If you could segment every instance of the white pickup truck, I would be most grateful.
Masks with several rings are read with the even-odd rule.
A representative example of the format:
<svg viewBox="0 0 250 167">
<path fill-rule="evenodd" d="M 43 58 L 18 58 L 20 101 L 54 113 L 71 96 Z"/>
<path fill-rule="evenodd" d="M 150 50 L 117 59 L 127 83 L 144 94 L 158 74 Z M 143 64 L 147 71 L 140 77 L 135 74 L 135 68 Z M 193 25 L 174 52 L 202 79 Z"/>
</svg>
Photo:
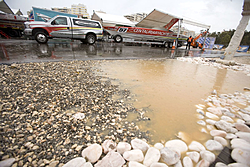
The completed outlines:
<svg viewBox="0 0 250 167">
<path fill-rule="evenodd" d="M 94 44 L 97 40 L 101 40 L 103 37 L 103 28 L 101 24 L 97 21 L 83 19 L 71 17 L 63 16 L 57 16 L 46 22 L 35 21 L 31 22 L 25 22 L 25 27 L 24 34 L 30 36 L 34 36 L 35 40 L 39 43 L 43 44 L 47 43 L 49 38 L 63 38 L 78 39 L 89 44 Z"/>
</svg>

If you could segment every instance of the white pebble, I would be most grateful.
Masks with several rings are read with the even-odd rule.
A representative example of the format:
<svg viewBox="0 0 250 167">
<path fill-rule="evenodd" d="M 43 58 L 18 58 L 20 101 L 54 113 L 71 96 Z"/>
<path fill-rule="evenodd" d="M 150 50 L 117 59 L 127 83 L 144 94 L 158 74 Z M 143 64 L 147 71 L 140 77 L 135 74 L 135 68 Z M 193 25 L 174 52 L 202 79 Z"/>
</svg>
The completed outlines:
<svg viewBox="0 0 250 167">
<path fill-rule="evenodd" d="M 190 158 L 186 156 L 186 157 L 183 158 L 183 166 L 186 167 L 193 167 L 193 163 L 191 159 Z"/>
<path fill-rule="evenodd" d="M 157 143 L 153 146 L 157 149 L 160 150 L 165 147 L 164 146 L 162 143 Z"/>
</svg>

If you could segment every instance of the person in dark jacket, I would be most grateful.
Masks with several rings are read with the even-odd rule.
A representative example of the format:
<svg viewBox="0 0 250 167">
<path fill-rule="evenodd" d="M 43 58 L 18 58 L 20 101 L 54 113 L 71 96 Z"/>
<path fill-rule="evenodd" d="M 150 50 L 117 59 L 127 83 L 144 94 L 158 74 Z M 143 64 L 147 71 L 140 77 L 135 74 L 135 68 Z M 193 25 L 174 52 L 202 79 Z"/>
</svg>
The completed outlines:
<svg viewBox="0 0 250 167">
<path fill-rule="evenodd" d="M 190 46 L 193 40 L 192 36 L 190 36 L 187 40 L 186 50 L 188 47 L 188 50 L 190 50 Z"/>
</svg>

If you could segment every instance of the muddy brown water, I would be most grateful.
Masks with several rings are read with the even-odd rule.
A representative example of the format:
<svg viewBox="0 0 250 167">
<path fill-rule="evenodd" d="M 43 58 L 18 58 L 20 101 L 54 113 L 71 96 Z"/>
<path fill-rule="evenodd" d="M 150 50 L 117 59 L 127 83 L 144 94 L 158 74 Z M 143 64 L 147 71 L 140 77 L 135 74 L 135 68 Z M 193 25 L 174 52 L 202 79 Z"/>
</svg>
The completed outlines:
<svg viewBox="0 0 250 167">
<path fill-rule="evenodd" d="M 158 142 L 164 142 L 171 139 L 175 139 L 178 132 L 183 132 L 187 134 L 189 138 L 189 142 L 195 140 L 203 143 L 212 137 L 211 136 L 200 131 L 202 126 L 197 124 L 198 119 L 195 105 L 200 104 L 207 105 L 203 100 L 209 96 L 214 89 L 217 90 L 218 94 L 229 93 L 233 93 L 236 91 L 244 92 L 243 87 L 250 87 L 250 78 L 245 74 L 224 69 L 220 69 L 208 66 L 201 65 L 178 61 L 178 60 L 163 59 L 161 60 L 127 60 L 105 61 L 101 63 L 102 74 L 113 79 L 117 79 L 113 84 L 119 84 L 122 88 L 130 90 L 136 100 L 133 103 L 136 108 L 146 108 L 147 112 L 144 114 L 149 117 L 151 121 L 141 121 L 137 123 L 140 129 L 150 132 L 151 136 L 151 144 Z M 136 115 L 129 115 L 129 119 L 134 119 Z"/>
</svg>

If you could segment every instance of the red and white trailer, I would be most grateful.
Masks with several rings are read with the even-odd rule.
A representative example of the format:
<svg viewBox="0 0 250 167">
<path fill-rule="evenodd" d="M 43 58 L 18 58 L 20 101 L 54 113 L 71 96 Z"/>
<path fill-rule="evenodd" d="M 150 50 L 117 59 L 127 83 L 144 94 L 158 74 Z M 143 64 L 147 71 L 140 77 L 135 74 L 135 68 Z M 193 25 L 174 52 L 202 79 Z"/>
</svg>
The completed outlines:
<svg viewBox="0 0 250 167">
<path fill-rule="evenodd" d="M 136 27 L 111 27 L 107 26 L 103 28 L 111 35 L 111 38 L 113 38 L 115 42 L 119 43 L 122 42 L 132 42 L 137 43 L 148 44 L 163 45 L 166 47 L 172 47 L 174 40 L 178 39 L 177 38 L 177 34 L 171 31 L 167 30 L 162 30 L 146 28 Z M 179 47 L 182 43 L 182 42 L 186 41 L 187 37 L 185 36 L 179 36 L 178 41 L 179 39 Z M 126 38 L 131 39 L 133 40 L 124 40 L 124 38 Z"/>
</svg>

